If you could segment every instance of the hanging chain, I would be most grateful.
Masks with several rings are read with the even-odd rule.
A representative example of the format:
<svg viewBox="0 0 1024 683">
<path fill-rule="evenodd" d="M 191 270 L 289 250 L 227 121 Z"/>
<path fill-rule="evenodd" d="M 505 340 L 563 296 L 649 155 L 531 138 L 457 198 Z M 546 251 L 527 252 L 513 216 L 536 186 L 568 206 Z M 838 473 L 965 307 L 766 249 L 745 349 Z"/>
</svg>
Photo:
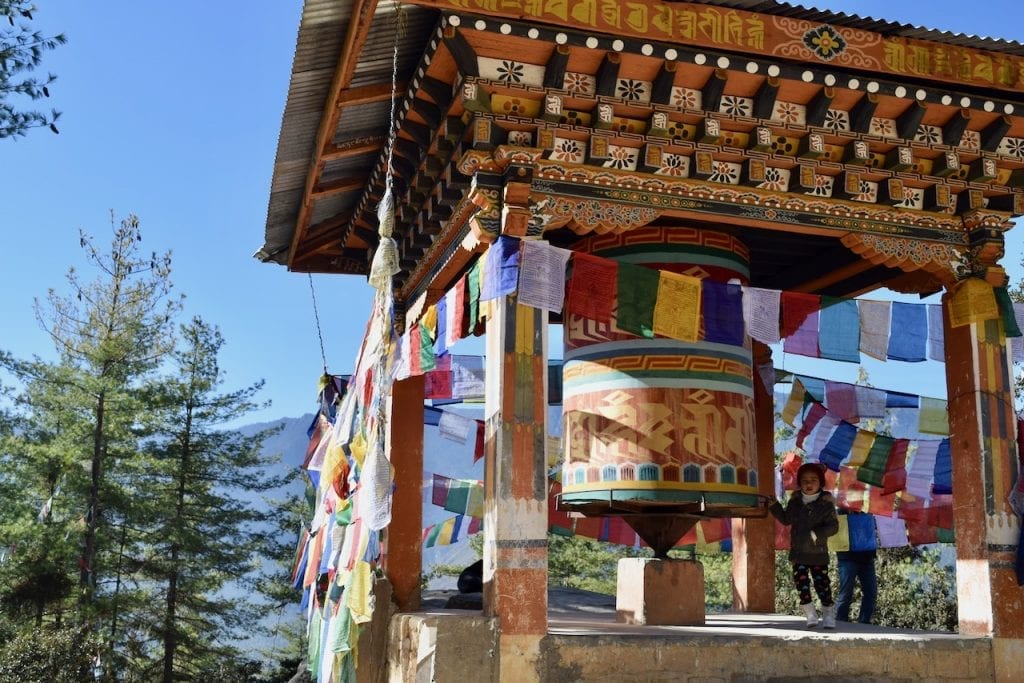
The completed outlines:
<svg viewBox="0 0 1024 683">
<path fill-rule="evenodd" d="M 315 320 L 317 333 L 319 341 L 323 366 L 324 375 L 328 375 L 326 356 L 318 310 L 315 292 L 313 285 L 312 277 L 311 273 L 307 273 L 309 280 L 310 289 Z"/>
</svg>

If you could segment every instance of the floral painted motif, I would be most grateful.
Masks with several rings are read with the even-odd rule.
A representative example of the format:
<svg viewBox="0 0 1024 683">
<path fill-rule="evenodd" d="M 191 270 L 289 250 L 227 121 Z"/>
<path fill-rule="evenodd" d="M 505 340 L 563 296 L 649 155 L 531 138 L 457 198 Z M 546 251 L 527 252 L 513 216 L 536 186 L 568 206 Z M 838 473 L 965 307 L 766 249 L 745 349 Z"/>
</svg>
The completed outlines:
<svg viewBox="0 0 1024 683">
<path fill-rule="evenodd" d="M 806 32 L 803 37 L 804 45 L 815 55 L 824 61 L 828 62 L 843 53 L 847 46 L 846 41 L 836 29 L 827 25 L 821 25 Z"/>
<path fill-rule="evenodd" d="M 772 119 L 788 124 L 796 124 L 801 125 L 805 122 L 806 110 L 803 105 L 787 102 L 776 102 L 773 114 Z"/>
<path fill-rule="evenodd" d="M 516 146 L 532 146 L 532 133 L 529 131 L 510 131 L 508 134 L 508 144 Z"/>
<path fill-rule="evenodd" d="M 637 162 L 638 154 L 637 150 L 626 147 L 613 145 L 609 147 L 609 160 L 602 165 L 605 167 L 623 170 L 635 170 Z"/>
<path fill-rule="evenodd" d="M 587 74 L 572 72 L 565 72 L 563 80 L 563 89 L 573 94 L 592 95 L 596 94 L 596 80 L 594 76 Z"/>
<path fill-rule="evenodd" d="M 517 115 L 525 113 L 525 104 L 518 98 L 509 98 L 503 102 L 503 110 L 510 115 Z"/>
<path fill-rule="evenodd" d="M 846 132 L 850 130 L 849 112 L 835 109 L 827 109 L 825 117 L 824 126 L 835 131 L 839 131 Z"/>
<path fill-rule="evenodd" d="M 739 165 L 727 162 L 714 162 L 709 180 L 713 182 L 732 184 L 738 184 L 739 176 Z"/>
<path fill-rule="evenodd" d="M 852 197 L 853 200 L 862 202 L 875 203 L 877 199 L 878 183 L 869 181 L 861 180 L 859 183 L 858 194 Z"/>
<path fill-rule="evenodd" d="M 617 83 L 616 90 L 617 96 L 625 100 L 639 102 L 648 102 L 650 97 L 648 83 L 643 81 L 628 79 L 619 79 Z"/>
<path fill-rule="evenodd" d="M 923 205 L 923 190 L 916 188 L 904 187 L 904 200 L 894 205 L 899 208 L 918 209 L 922 209 Z"/>
<path fill-rule="evenodd" d="M 523 64 L 508 60 L 503 60 L 497 70 L 499 80 L 509 83 L 518 83 L 522 82 L 524 74 L 524 68 Z"/>
<path fill-rule="evenodd" d="M 797 140 L 794 138 L 788 138 L 784 136 L 779 136 L 774 138 L 772 144 L 772 152 L 778 154 L 793 155 L 797 150 Z"/>
<path fill-rule="evenodd" d="M 896 131 L 895 120 L 886 118 L 872 117 L 870 124 L 869 133 L 883 137 L 896 137 Z"/>
<path fill-rule="evenodd" d="M 959 146 L 967 149 L 976 151 L 980 149 L 980 132 L 972 130 L 965 130 L 962 136 Z"/>
<path fill-rule="evenodd" d="M 581 143 L 575 140 L 562 138 L 556 138 L 554 148 L 550 156 L 555 160 L 574 163 L 579 163 L 583 161 L 583 149 Z"/>
<path fill-rule="evenodd" d="M 752 111 L 752 99 L 743 97 L 727 95 L 722 97 L 719 112 L 733 116 L 750 116 Z"/>
<path fill-rule="evenodd" d="M 822 197 L 831 197 L 834 179 L 830 176 L 824 175 L 815 175 L 815 185 L 813 189 L 806 194 Z"/>
<path fill-rule="evenodd" d="M 1002 140 L 997 150 L 998 153 L 1020 158 L 1024 158 L 1024 138 L 1019 138 L 1007 137 Z"/>
<path fill-rule="evenodd" d="M 687 177 L 689 174 L 689 158 L 682 155 L 667 153 L 663 155 L 660 166 L 655 173 L 661 175 L 665 175 L 677 177 Z"/>
<path fill-rule="evenodd" d="M 789 175 L 789 170 L 771 167 L 767 167 L 765 171 L 764 179 L 757 187 L 761 189 L 776 191 L 785 191 L 788 189 Z"/>
<path fill-rule="evenodd" d="M 942 138 L 941 128 L 934 126 L 924 124 L 920 124 L 914 138 L 915 142 L 921 142 L 931 144 L 941 144 Z"/>
<path fill-rule="evenodd" d="M 671 104 L 674 106 L 689 109 L 701 109 L 702 95 L 700 91 L 692 89 L 677 86 L 672 88 L 671 95 Z"/>
</svg>

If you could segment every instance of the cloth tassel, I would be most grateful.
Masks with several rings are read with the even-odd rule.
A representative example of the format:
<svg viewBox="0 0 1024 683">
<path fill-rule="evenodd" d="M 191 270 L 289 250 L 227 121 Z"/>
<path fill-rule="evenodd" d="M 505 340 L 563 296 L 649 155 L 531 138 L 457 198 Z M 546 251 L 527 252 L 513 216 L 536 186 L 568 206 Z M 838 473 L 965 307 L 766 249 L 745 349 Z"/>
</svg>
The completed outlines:
<svg viewBox="0 0 1024 683">
<path fill-rule="evenodd" d="M 378 215 L 380 240 L 374 254 L 368 281 L 376 290 L 382 290 L 390 287 L 391 278 L 400 271 L 397 243 L 392 237 L 394 221 L 394 207 L 393 198 L 390 192 L 386 192 L 378 207 Z"/>
</svg>

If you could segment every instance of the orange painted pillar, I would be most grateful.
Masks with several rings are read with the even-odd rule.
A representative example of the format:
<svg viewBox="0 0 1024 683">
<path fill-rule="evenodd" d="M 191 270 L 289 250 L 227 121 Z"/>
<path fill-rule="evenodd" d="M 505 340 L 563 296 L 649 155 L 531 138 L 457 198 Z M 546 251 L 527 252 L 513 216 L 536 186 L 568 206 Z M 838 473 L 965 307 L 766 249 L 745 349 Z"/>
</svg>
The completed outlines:
<svg viewBox="0 0 1024 683">
<path fill-rule="evenodd" d="M 997 680 L 1024 680 L 1024 589 L 1017 586 L 1014 565 L 1020 526 L 1007 501 L 1017 475 L 1017 459 L 1012 370 L 1002 323 L 998 317 L 983 313 L 991 287 L 985 281 L 973 278 L 959 283 L 943 296 L 949 426 L 953 471 L 953 500 L 957 559 L 956 570 L 960 634 L 992 636 Z"/>
<path fill-rule="evenodd" d="M 762 518 L 734 518 L 732 522 L 733 562 L 733 608 L 739 611 L 757 613 L 773 613 L 775 602 L 775 573 L 774 519 L 767 515 Z M 752 340 L 754 368 L 754 415 L 758 493 L 769 496 L 774 494 L 775 447 L 774 442 L 774 404 L 773 387 L 765 387 L 759 376 L 758 369 L 763 365 L 771 362 L 771 348 L 759 342 Z"/>
<path fill-rule="evenodd" d="M 484 614 L 499 617 L 501 634 L 500 677 L 504 682 L 537 680 L 541 639 L 547 634 L 547 471 L 545 451 L 547 400 L 547 312 L 517 304 L 514 295 L 491 300 L 486 332 L 486 396 L 484 554 Z"/>
<path fill-rule="evenodd" d="M 422 572 L 422 537 L 424 410 L 424 375 L 419 375 L 395 382 L 392 387 L 388 417 L 388 456 L 392 464 L 394 473 L 395 493 L 392 498 L 392 518 L 385 535 L 386 549 L 384 565 L 385 572 L 392 586 L 393 594 L 399 610 L 405 612 L 418 610 L 420 605 L 420 579 Z"/>
</svg>

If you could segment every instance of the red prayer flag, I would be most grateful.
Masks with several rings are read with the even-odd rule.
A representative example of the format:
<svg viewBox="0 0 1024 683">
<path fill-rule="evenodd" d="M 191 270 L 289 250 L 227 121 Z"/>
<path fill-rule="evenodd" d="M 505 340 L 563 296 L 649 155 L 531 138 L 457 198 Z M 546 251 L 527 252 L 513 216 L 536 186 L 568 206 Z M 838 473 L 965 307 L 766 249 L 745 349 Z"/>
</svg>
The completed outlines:
<svg viewBox="0 0 1024 683">
<path fill-rule="evenodd" d="M 814 403 L 811 407 L 806 416 L 796 437 L 795 443 L 798 448 L 803 448 L 804 441 L 810 433 L 827 412 L 824 406 L 819 403 Z"/>
<path fill-rule="evenodd" d="M 573 314 L 601 322 L 610 322 L 617 289 L 618 263 L 614 260 L 597 257 L 583 253 L 574 252 L 571 259 L 571 275 L 568 282 L 568 291 L 565 306 L 566 314 Z"/>
<path fill-rule="evenodd" d="M 465 338 L 467 317 L 466 312 L 466 276 L 464 275 L 454 284 L 454 302 L 453 325 L 451 333 L 452 342 Z"/>
<path fill-rule="evenodd" d="M 409 370 L 410 376 L 417 376 L 423 374 L 421 366 L 420 350 L 422 345 L 421 336 L 421 329 L 418 324 L 414 324 L 409 331 L 409 342 L 408 346 L 409 352 Z"/>
<path fill-rule="evenodd" d="M 919 522 L 908 522 L 906 523 L 909 540 L 909 544 L 913 546 L 935 543 L 938 542 L 938 528 L 928 525 L 927 521 Z"/>
<path fill-rule="evenodd" d="M 905 489 L 907 476 L 906 469 L 906 457 L 909 444 L 909 439 L 895 439 L 887 461 L 882 483 L 883 494 L 891 494 Z"/>
<path fill-rule="evenodd" d="M 790 531 L 789 527 L 774 519 L 775 525 L 775 548 L 778 550 L 790 550 Z"/>
<path fill-rule="evenodd" d="M 481 420 L 475 420 L 476 424 L 476 434 L 473 461 L 475 464 L 484 454 L 485 432 L 485 423 Z"/>
<path fill-rule="evenodd" d="M 788 337 L 794 334 L 809 315 L 820 310 L 820 296 L 804 293 L 783 291 L 781 294 L 782 318 L 781 337 Z"/>
<path fill-rule="evenodd" d="M 713 543 L 718 542 L 726 538 L 731 538 L 731 520 L 728 518 L 715 519 L 703 520 L 699 522 L 705 543 Z"/>
</svg>

